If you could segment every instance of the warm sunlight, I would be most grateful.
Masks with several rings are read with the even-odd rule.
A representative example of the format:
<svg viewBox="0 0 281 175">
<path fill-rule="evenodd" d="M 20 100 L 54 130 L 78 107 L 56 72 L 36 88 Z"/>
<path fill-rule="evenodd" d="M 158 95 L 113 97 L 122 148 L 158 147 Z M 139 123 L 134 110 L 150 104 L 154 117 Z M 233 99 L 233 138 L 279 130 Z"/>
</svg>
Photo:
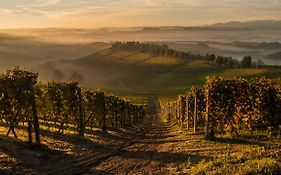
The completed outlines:
<svg viewBox="0 0 281 175">
<path fill-rule="evenodd" d="M 0 28 L 31 27 L 35 28 L 42 27 L 75 27 L 81 28 L 118 27 L 141 26 L 158 26 L 185 25 L 183 26 L 210 24 L 220 22 L 233 21 L 244 21 L 255 20 L 274 19 L 278 20 L 281 16 L 281 1 L 277 0 L 270 0 L 266 1 L 260 0 L 218 0 L 214 1 L 204 0 L 175 0 L 173 1 L 167 0 L 82 0 L 4 0 L 0 2 Z"/>
<path fill-rule="evenodd" d="M 0 0 L 0 175 L 122 175 L 281 175 L 281 0 Z"/>
</svg>

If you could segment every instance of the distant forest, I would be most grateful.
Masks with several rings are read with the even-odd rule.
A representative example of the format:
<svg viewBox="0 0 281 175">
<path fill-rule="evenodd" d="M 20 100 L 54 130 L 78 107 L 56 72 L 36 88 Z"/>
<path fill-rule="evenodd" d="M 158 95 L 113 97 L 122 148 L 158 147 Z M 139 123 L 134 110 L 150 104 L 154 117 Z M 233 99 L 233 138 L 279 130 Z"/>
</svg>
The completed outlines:
<svg viewBox="0 0 281 175">
<path fill-rule="evenodd" d="M 212 62 L 215 66 L 220 67 L 228 68 L 241 67 L 251 67 L 252 63 L 252 59 L 251 56 L 245 56 L 241 62 L 231 57 L 219 56 L 218 56 L 214 54 L 208 54 L 204 55 L 196 54 L 189 52 L 184 52 L 175 50 L 168 47 L 168 45 L 160 45 L 148 43 L 132 42 L 114 42 L 116 43 L 112 43 L 112 50 L 115 51 L 128 51 L 144 53 L 149 54 L 156 56 L 171 57 L 184 60 L 189 59 L 198 60 L 198 59 Z"/>
</svg>

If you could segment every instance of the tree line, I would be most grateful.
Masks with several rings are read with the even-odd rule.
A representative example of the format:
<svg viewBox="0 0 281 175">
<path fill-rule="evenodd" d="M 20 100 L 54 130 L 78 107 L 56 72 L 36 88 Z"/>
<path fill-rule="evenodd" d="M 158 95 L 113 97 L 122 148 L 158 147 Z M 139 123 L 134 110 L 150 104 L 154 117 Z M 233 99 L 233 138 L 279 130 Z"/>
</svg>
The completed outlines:
<svg viewBox="0 0 281 175">
<path fill-rule="evenodd" d="M 116 43 L 112 43 L 112 45 L 111 49 L 114 51 L 128 51 L 144 53 L 149 54 L 156 56 L 171 57 L 184 60 L 189 59 L 195 59 L 199 60 L 199 59 L 208 61 L 214 64 L 215 66 L 225 68 L 231 68 L 238 67 L 247 68 L 251 67 L 252 63 L 252 59 L 251 56 L 245 56 L 242 60 L 241 62 L 231 57 L 219 56 L 220 55 L 210 54 L 202 55 L 189 52 L 184 52 L 172 49 L 168 47 L 169 46 L 165 44 L 163 45 L 159 45 L 151 43 L 129 42 L 114 42 Z"/>
</svg>

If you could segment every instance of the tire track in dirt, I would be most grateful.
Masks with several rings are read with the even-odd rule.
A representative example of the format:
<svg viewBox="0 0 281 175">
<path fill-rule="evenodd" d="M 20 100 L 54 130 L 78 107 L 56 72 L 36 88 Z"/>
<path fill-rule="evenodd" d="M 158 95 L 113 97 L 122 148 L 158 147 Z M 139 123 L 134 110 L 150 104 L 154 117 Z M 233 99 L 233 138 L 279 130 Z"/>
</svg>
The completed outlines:
<svg viewBox="0 0 281 175">
<path fill-rule="evenodd" d="M 107 160 L 108 159 L 113 156 L 117 156 L 117 155 L 122 153 L 122 150 L 134 144 L 143 138 L 148 130 L 146 124 L 146 127 L 140 128 L 142 129 L 138 132 L 141 133 L 136 135 L 132 138 L 130 139 L 133 140 L 129 142 L 122 145 L 121 144 L 119 148 L 111 148 L 114 150 L 106 154 L 98 155 L 92 155 L 86 156 L 76 161 L 76 163 L 66 167 L 62 167 L 61 169 L 51 170 L 52 171 L 45 173 L 50 175 L 54 174 L 59 175 L 83 174 L 88 172 L 90 168 L 96 166 L 102 162 Z"/>
</svg>

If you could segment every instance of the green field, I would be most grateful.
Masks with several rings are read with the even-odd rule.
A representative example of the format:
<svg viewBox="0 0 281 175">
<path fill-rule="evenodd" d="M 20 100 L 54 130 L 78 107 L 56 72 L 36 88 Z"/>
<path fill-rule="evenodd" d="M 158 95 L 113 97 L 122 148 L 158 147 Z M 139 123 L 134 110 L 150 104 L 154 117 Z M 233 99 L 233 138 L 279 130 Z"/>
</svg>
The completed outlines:
<svg viewBox="0 0 281 175">
<path fill-rule="evenodd" d="M 114 89 L 115 90 L 109 89 L 109 91 L 120 95 L 130 99 L 140 101 L 145 98 L 146 94 L 155 94 L 162 98 L 172 98 L 176 97 L 180 93 L 182 93 L 188 90 L 193 86 L 198 87 L 202 87 L 204 84 L 207 76 L 237 77 L 250 78 L 266 77 L 269 78 L 281 78 L 281 69 L 268 69 L 259 68 L 241 69 L 237 68 L 233 69 L 206 68 L 201 68 L 199 69 L 195 69 L 175 70 L 164 72 L 159 73 L 155 73 L 147 77 L 144 81 L 139 81 L 133 85 L 131 92 L 130 90 Z"/>
</svg>

